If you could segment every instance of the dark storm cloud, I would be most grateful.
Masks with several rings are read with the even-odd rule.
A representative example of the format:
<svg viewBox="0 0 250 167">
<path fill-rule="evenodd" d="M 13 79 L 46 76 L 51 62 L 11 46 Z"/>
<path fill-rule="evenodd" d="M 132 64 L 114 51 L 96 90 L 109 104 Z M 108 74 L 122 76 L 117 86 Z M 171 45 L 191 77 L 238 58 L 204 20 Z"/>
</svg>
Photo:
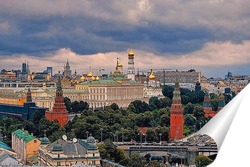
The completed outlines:
<svg viewBox="0 0 250 167">
<path fill-rule="evenodd" d="M 52 1 L 46 0 L 42 1 L 24 0 L 26 1 L 10 0 L 8 1 L 0 2 L 0 55 L 24 54 L 38 56 L 45 55 L 46 52 L 52 52 L 62 48 L 69 48 L 73 51 L 79 54 L 89 54 L 102 53 L 114 51 L 125 51 L 130 48 L 151 52 L 160 56 L 173 55 L 188 54 L 202 49 L 206 43 L 218 41 L 225 42 L 230 41 L 239 43 L 250 38 L 249 29 L 250 28 L 249 9 L 250 5 L 243 0 L 227 0 L 229 1 L 217 0 L 200 1 L 194 0 L 187 1 L 179 0 L 168 0 L 164 1 L 156 0 L 152 1 L 144 0 L 123 0 L 119 1 L 113 0 L 105 1 L 105 3 L 98 1 L 81 1 L 75 0 L 74 2 L 65 0 L 61 1 Z"/>
</svg>

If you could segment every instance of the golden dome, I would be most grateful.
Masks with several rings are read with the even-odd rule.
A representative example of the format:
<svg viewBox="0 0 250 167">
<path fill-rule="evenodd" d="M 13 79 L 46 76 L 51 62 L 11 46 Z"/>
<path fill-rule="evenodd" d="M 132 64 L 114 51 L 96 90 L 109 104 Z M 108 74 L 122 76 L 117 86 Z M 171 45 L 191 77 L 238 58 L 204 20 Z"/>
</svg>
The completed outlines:
<svg viewBox="0 0 250 167">
<path fill-rule="evenodd" d="M 87 77 L 92 77 L 93 75 L 91 71 L 87 74 Z"/>
<path fill-rule="evenodd" d="M 99 81 L 100 80 L 99 76 L 96 76 L 96 81 Z"/>
<path fill-rule="evenodd" d="M 93 76 L 91 77 L 92 81 L 95 81 L 97 79 Z"/>
<path fill-rule="evenodd" d="M 151 68 L 151 72 L 149 76 L 149 80 L 155 80 L 155 74 L 154 76 L 153 72 Z"/>
<path fill-rule="evenodd" d="M 134 55 L 134 52 L 131 50 L 129 53 L 129 55 Z"/>
<path fill-rule="evenodd" d="M 68 83 L 71 82 L 64 77 L 61 81 L 61 83 Z"/>
<path fill-rule="evenodd" d="M 123 65 L 119 62 L 118 61 L 117 67 L 123 67 Z"/>
<path fill-rule="evenodd" d="M 121 73 L 117 68 L 114 72 L 114 74 L 121 74 Z"/>
<path fill-rule="evenodd" d="M 85 77 L 83 76 L 81 76 L 80 80 L 83 81 L 85 80 Z"/>
</svg>

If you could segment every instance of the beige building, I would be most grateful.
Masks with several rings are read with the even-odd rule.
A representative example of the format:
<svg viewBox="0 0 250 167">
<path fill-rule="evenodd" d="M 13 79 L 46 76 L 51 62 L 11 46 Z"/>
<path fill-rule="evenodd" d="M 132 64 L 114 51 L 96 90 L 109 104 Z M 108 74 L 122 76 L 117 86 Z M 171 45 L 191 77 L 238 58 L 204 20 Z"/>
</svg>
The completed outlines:
<svg viewBox="0 0 250 167">
<path fill-rule="evenodd" d="M 107 79 L 101 80 L 99 78 L 93 76 L 91 72 L 88 73 L 86 80 L 76 85 L 75 86 L 75 90 L 81 91 L 80 90 L 87 92 L 86 93 L 86 94 L 81 97 L 86 99 L 82 100 L 85 101 L 89 103 L 90 108 L 97 108 L 106 106 L 110 105 L 114 103 L 118 104 L 119 107 L 123 107 L 126 108 L 132 101 L 137 100 L 141 100 L 148 101 L 148 98 L 144 98 L 143 86 L 144 85 L 133 80 L 127 78 L 118 70 L 117 66 L 116 69 L 114 73 L 111 73 Z"/>
<path fill-rule="evenodd" d="M 177 70 L 173 71 L 166 70 L 158 71 L 155 72 L 156 80 L 158 80 L 162 82 L 160 83 L 164 83 L 164 76 L 165 78 L 165 83 L 177 83 L 175 82 L 184 83 L 196 83 L 197 81 L 201 82 L 201 72 L 198 72 L 193 69 L 186 71 L 181 71 Z"/>
<path fill-rule="evenodd" d="M 97 167 L 101 166 L 100 163 L 100 155 L 99 151 L 96 146 L 95 139 L 91 136 L 89 137 L 85 140 L 79 139 L 75 139 L 75 138 L 71 141 L 67 140 L 66 136 L 64 136 L 64 140 L 60 139 L 52 143 L 49 142 L 48 138 L 45 137 L 41 139 L 41 145 L 39 151 L 39 153 L 38 162 L 40 166 L 74 166 L 72 165 L 81 166 Z"/>
<path fill-rule="evenodd" d="M 32 135 L 28 134 L 29 133 L 23 130 L 19 129 L 12 133 L 12 148 L 16 153 L 17 158 L 21 163 L 25 165 L 37 156 L 38 156 L 38 151 L 41 141 L 37 139 Z"/>
</svg>

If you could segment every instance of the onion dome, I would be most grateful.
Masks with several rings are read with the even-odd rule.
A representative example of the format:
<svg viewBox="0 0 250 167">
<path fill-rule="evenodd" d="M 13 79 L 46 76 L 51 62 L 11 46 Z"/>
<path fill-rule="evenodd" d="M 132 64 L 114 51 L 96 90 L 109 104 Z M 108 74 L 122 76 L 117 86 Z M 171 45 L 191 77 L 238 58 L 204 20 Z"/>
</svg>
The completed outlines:
<svg viewBox="0 0 250 167">
<path fill-rule="evenodd" d="M 128 53 L 128 58 L 130 59 L 134 59 L 134 54 L 132 50 Z"/>
<path fill-rule="evenodd" d="M 67 79 L 66 78 L 65 76 L 61 81 L 62 85 L 63 84 L 71 82 Z"/>
<path fill-rule="evenodd" d="M 131 50 L 128 55 L 134 55 L 134 52 Z"/>
<path fill-rule="evenodd" d="M 85 80 L 85 77 L 83 76 L 81 76 L 80 80 L 83 81 Z"/>
<path fill-rule="evenodd" d="M 96 81 L 99 81 L 100 79 L 100 77 L 98 76 L 96 76 Z"/>
<path fill-rule="evenodd" d="M 96 79 L 96 77 L 92 76 L 91 79 L 93 81 L 97 80 Z"/>
<path fill-rule="evenodd" d="M 123 66 L 119 61 L 117 64 L 117 67 L 123 67 Z"/>
<path fill-rule="evenodd" d="M 50 144 L 50 141 L 49 140 L 46 136 L 42 138 L 41 141 L 41 145 L 45 145 Z"/>
<path fill-rule="evenodd" d="M 117 68 L 114 72 L 114 74 L 121 74 L 121 73 Z"/>
<path fill-rule="evenodd" d="M 91 71 L 87 74 L 87 77 L 92 77 L 93 75 Z"/>
<path fill-rule="evenodd" d="M 52 149 L 52 151 L 62 151 L 62 145 L 57 142 L 58 143 L 54 145 Z"/>
<path fill-rule="evenodd" d="M 155 74 L 154 76 L 153 72 L 151 68 L 151 72 L 149 76 L 149 80 L 155 80 Z"/>
<path fill-rule="evenodd" d="M 90 133 L 90 136 L 88 137 L 86 142 L 89 143 L 95 143 L 95 139 Z"/>
</svg>

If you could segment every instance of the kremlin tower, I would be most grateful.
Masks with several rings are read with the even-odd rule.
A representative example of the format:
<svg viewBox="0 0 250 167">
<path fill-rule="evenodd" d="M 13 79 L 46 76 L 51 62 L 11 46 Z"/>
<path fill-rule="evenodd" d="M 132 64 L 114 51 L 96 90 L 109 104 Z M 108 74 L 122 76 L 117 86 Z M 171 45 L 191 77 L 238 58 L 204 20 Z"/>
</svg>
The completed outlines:
<svg viewBox="0 0 250 167">
<path fill-rule="evenodd" d="M 54 106 L 52 111 L 48 111 L 45 113 L 45 117 L 50 120 L 52 121 L 54 120 L 58 120 L 61 126 L 64 126 L 68 121 L 68 110 L 67 112 L 66 107 L 64 101 L 63 93 L 61 84 L 61 80 L 59 76 L 58 80 L 56 94 Z"/>
<path fill-rule="evenodd" d="M 225 99 L 223 94 L 220 94 L 218 104 L 218 110 L 216 111 L 220 111 L 225 105 Z"/>
<path fill-rule="evenodd" d="M 178 140 L 183 138 L 183 127 L 184 123 L 183 112 L 183 108 L 182 108 L 180 92 L 179 87 L 179 83 L 175 83 L 175 88 L 173 92 L 173 96 L 172 103 L 170 110 L 170 128 L 169 139 L 172 140 Z"/>
<path fill-rule="evenodd" d="M 134 60 L 134 55 L 133 51 L 130 51 L 128 54 L 128 62 L 127 77 L 128 79 L 135 80 L 135 75 Z"/>
<path fill-rule="evenodd" d="M 211 117 L 212 117 L 216 114 L 212 109 L 212 105 L 210 101 L 210 97 L 208 91 L 205 91 L 205 93 L 203 105 L 205 116 L 206 118 Z"/>
</svg>

